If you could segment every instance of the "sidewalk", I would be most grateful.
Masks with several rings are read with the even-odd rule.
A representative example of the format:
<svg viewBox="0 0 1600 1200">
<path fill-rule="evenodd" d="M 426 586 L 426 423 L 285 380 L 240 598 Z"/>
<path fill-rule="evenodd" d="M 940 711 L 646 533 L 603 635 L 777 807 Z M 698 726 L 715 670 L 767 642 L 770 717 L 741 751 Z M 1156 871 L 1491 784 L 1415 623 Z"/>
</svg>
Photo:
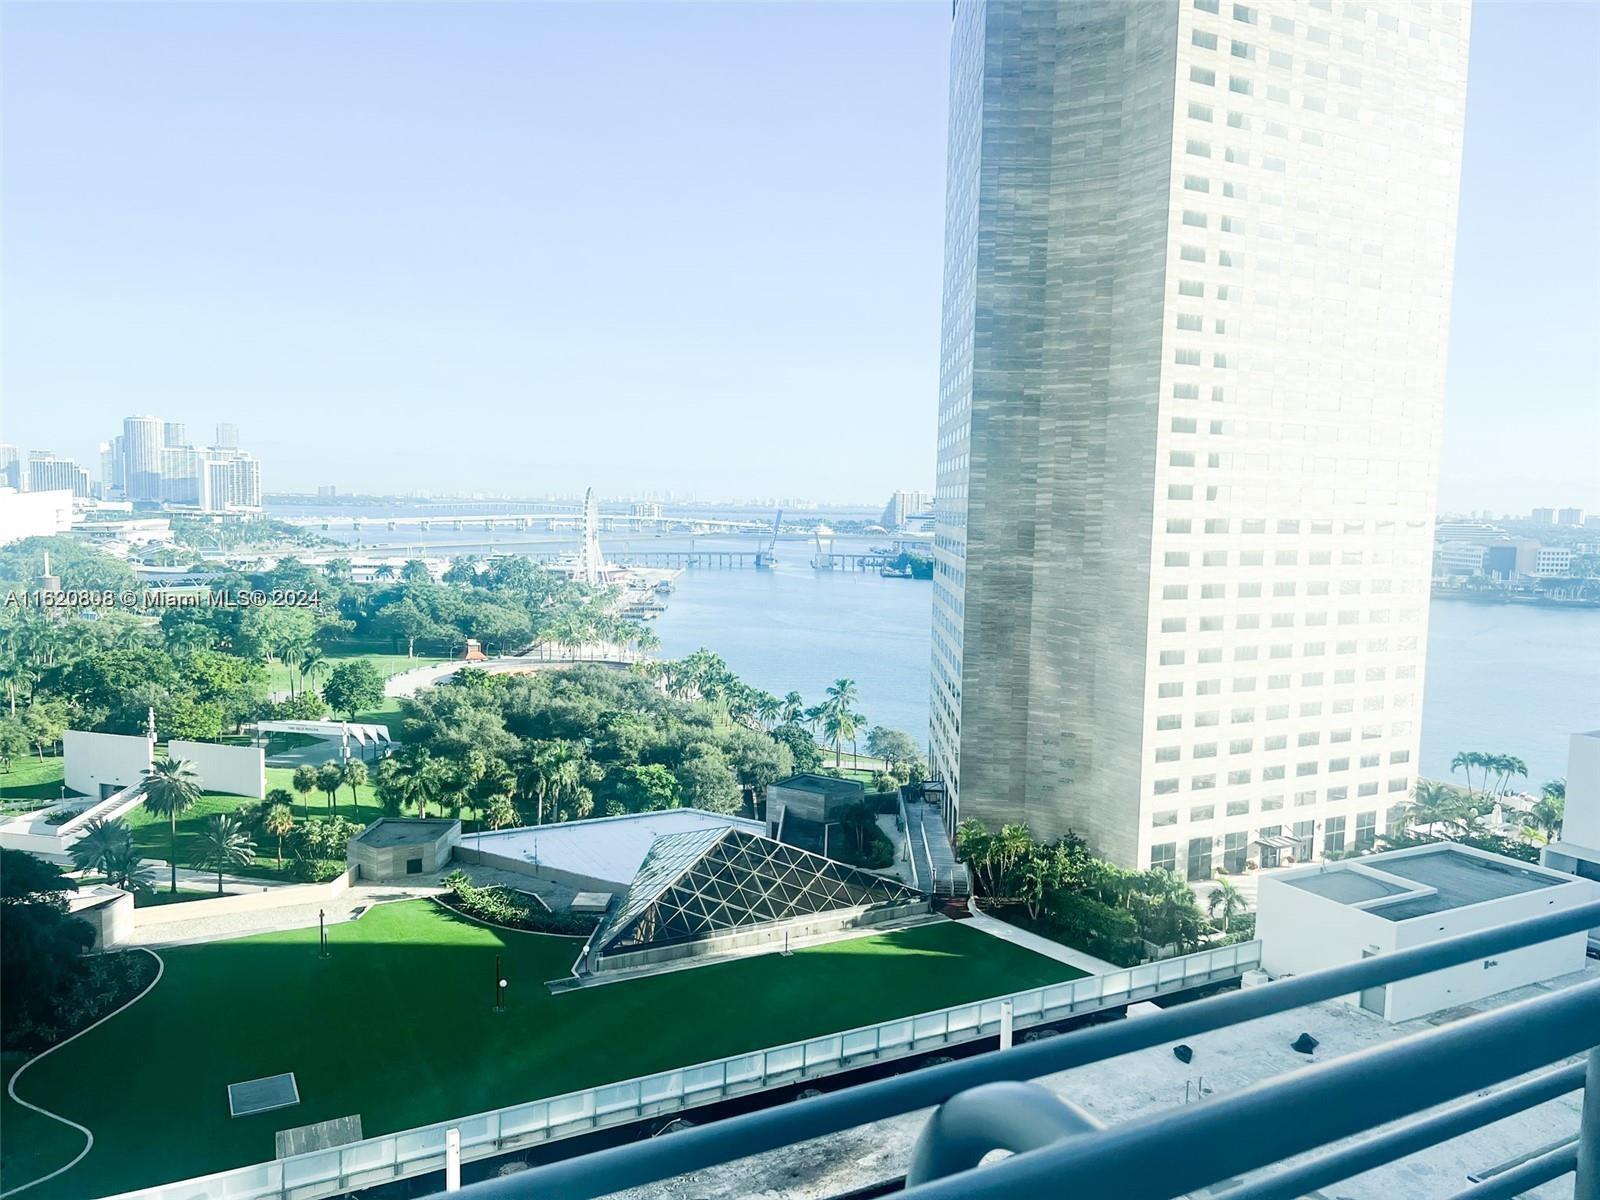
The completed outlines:
<svg viewBox="0 0 1600 1200">
<path fill-rule="evenodd" d="M 1093 976 L 1121 970 L 1118 966 L 1012 925 L 981 912 L 973 898 L 968 900 L 972 926 L 1000 939 L 1084 971 Z"/>
<path fill-rule="evenodd" d="M 355 919 L 359 911 L 385 901 L 421 898 L 443 892 L 440 875 L 410 877 L 405 883 L 376 882 L 355 884 L 338 896 L 323 901 L 185 919 L 132 929 L 120 945 L 158 947 L 228 939 L 256 934 L 318 926 L 320 912 L 329 926 Z M 187 909 L 201 905 L 198 901 L 178 906 Z"/>
</svg>

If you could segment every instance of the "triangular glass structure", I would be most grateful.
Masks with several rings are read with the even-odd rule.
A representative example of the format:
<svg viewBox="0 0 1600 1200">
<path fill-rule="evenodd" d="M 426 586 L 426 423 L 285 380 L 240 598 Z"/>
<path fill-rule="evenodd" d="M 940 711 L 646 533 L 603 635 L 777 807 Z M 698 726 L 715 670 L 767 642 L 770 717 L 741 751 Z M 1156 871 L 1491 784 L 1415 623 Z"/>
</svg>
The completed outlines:
<svg viewBox="0 0 1600 1200">
<path fill-rule="evenodd" d="M 591 940 L 592 952 L 600 956 L 678 945 L 737 929 L 842 909 L 915 903 L 924 897 L 902 883 L 757 834 L 730 827 L 664 835 L 655 841 L 628 890 L 612 908 Z"/>
</svg>

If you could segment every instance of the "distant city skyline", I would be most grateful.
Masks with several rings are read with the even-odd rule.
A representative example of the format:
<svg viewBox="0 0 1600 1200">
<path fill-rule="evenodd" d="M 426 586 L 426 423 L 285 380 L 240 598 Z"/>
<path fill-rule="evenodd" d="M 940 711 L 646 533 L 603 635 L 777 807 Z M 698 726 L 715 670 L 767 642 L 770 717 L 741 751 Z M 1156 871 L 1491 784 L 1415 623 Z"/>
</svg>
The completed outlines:
<svg viewBox="0 0 1600 1200">
<path fill-rule="evenodd" d="M 95 466 L 97 431 L 144 410 L 199 428 L 234 419 L 272 468 L 266 491 L 575 493 L 811 496 L 820 502 L 880 503 L 888 490 L 932 487 L 938 360 L 949 5 L 578 6 L 10 5 L 4 10 L 5 223 L 0 440 Z M 1590 62 L 1600 31 L 1595 5 L 1481 4 L 1471 73 L 1440 488 L 1441 511 L 1523 512 L 1547 504 L 1600 510 L 1600 370 L 1592 353 L 1600 166 L 1571 136 L 1571 116 L 1600 107 Z M 294 60 L 294 89 L 260 64 Z"/>
</svg>

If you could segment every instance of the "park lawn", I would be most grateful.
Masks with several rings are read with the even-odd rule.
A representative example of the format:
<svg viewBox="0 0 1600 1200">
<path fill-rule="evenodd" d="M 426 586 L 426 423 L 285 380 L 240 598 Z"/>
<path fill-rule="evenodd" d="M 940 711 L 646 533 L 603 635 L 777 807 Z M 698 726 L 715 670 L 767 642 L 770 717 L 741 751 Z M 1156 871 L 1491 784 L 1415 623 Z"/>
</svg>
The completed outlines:
<svg viewBox="0 0 1600 1200">
<path fill-rule="evenodd" d="M 177 860 L 180 867 L 193 867 L 193 843 L 213 814 L 232 813 L 243 806 L 264 803 L 251 797 L 208 792 L 177 821 Z M 126 813 L 124 819 L 133 831 L 134 841 L 142 856 L 167 862 L 172 854 L 169 821 L 155 815 L 141 804 Z M 292 789 L 292 770 L 285 768 L 267 768 L 267 789 L 282 788 L 294 795 L 293 811 L 298 822 L 307 810 L 312 817 L 332 815 L 325 794 L 317 790 L 304 797 Z M 259 834 L 256 839 L 257 854 L 253 866 L 230 869 L 229 874 L 275 878 L 294 879 L 286 839 L 284 871 L 277 870 L 277 845 L 275 840 Z M 357 790 L 358 803 L 352 805 L 349 787 L 339 788 L 337 812 L 363 826 L 383 815 L 371 783 Z M 165 886 L 165 879 L 158 870 L 158 882 Z"/>
<path fill-rule="evenodd" d="M 18 802 L 28 802 L 25 807 L 34 808 L 41 806 L 37 802 L 55 801 L 61 797 L 64 777 L 64 757 L 52 754 L 43 758 L 30 754 L 13 759 L 8 770 L 0 773 L 0 802 L 16 808 Z"/>
<path fill-rule="evenodd" d="M 38 1177 L 65 1164 L 84 1147 L 84 1137 L 76 1130 L 14 1102 L 4 1084 L 31 1056 L 22 1052 L 6 1052 L 0 1055 L 0 1135 L 0 1192 Z"/>
<path fill-rule="evenodd" d="M 95 1132 L 95 1148 L 73 1171 L 34 1190 L 37 1199 L 98 1196 L 272 1159 L 277 1130 L 356 1113 L 371 1136 L 1072 978 L 1082 973 L 959 923 L 943 922 L 801 949 L 789 958 L 776 953 L 552 995 L 543 983 L 567 975 L 581 940 L 483 927 L 425 900 L 378 905 L 358 920 L 331 927 L 331 957 L 319 960 L 315 928 L 165 949 L 165 975 L 146 998 L 31 1069 L 18 1086 L 23 1097 L 87 1125 Z M 300 1105 L 247 1118 L 228 1118 L 226 1085 L 285 1071 L 296 1072 Z M 496 955 L 509 982 L 506 1013 L 493 1013 Z"/>
<path fill-rule="evenodd" d="M 439 664 L 450 660 L 442 657 L 421 655 L 410 657 L 403 653 L 393 653 L 387 640 L 344 643 L 326 650 L 324 660 L 325 667 L 310 683 L 318 691 L 326 680 L 328 670 L 342 662 L 357 658 L 369 659 L 384 678 L 418 667 Z M 274 692 L 287 692 L 292 688 L 297 692 L 304 682 L 289 664 L 276 660 L 267 664 L 268 688 Z"/>
</svg>

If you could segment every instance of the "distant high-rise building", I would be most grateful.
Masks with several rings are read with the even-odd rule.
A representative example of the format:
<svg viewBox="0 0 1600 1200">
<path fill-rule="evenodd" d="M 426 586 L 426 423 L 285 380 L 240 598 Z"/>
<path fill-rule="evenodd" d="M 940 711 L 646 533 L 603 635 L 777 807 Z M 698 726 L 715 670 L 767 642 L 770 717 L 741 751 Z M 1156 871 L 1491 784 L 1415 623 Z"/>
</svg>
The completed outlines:
<svg viewBox="0 0 1600 1200">
<path fill-rule="evenodd" d="M 24 477 L 21 464 L 21 452 L 15 444 L 0 443 L 0 486 L 8 487 L 21 491 L 24 486 Z"/>
<path fill-rule="evenodd" d="M 204 456 L 199 482 L 199 505 L 204 511 L 217 512 L 260 509 L 261 505 L 261 490 L 258 460 L 244 452 L 212 451 Z"/>
<path fill-rule="evenodd" d="M 70 492 L 73 496 L 86 498 L 90 495 L 89 478 L 88 472 L 73 460 L 59 457 L 47 451 L 35 451 L 30 454 L 27 464 L 27 490 L 32 492 L 62 490 Z"/>
<path fill-rule="evenodd" d="M 161 451 L 164 445 L 163 423 L 157 418 L 149 416 L 133 416 L 124 419 L 123 430 L 124 490 L 129 500 L 159 501 L 161 497 Z"/>
<path fill-rule="evenodd" d="M 1556 523 L 1565 526 L 1582 526 L 1584 519 L 1584 510 L 1580 508 L 1569 507 L 1559 509 L 1556 515 Z"/>
<path fill-rule="evenodd" d="M 163 444 L 168 447 L 181 447 L 187 444 L 185 425 L 181 422 L 171 422 L 163 421 Z"/>
<path fill-rule="evenodd" d="M 234 505 L 239 508 L 258 509 L 262 504 L 259 462 L 250 454 L 241 452 L 232 461 Z"/>
<path fill-rule="evenodd" d="M 124 439 L 120 434 L 108 441 L 101 442 L 99 448 L 101 479 L 101 496 L 108 499 L 121 496 L 125 492 L 124 455 Z"/>
<path fill-rule="evenodd" d="M 201 479 L 206 455 L 192 446 L 168 445 L 162 451 L 161 499 L 166 503 L 181 505 L 199 505 L 202 490 Z"/>
<path fill-rule="evenodd" d="M 903 528 L 910 517 L 926 512 L 930 507 L 933 500 L 928 493 L 918 490 L 897 490 L 891 496 L 881 518 L 881 523 L 888 529 L 893 530 Z"/>
<path fill-rule="evenodd" d="M 954 5 L 937 482 L 931 712 L 932 763 L 952 819 L 1026 823 L 1045 840 L 1073 831 L 1122 866 L 1171 868 L 1195 879 L 1335 847 L 1368 847 L 1409 793 L 1417 769 L 1438 457 L 1455 234 L 1470 8 L 1465 4 L 1286 5 L 962 0 Z"/>
<path fill-rule="evenodd" d="M 1556 510 L 1552 508 L 1533 508 L 1529 519 L 1536 524 L 1556 524 Z"/>
<path fill-rule="evenodd" d="M 334 485 L 318 485 L 316 489 L 316 494 L 318 499 L 334 499 L 337 495 L 337 487 Z"/>
<path fill-rule="evenodd" d="M 215 433 L 215 447 L 221 449 L 237 449 L 239 445 L 238 426 L 233 423 L 217 423 Z"/>
</svg>

